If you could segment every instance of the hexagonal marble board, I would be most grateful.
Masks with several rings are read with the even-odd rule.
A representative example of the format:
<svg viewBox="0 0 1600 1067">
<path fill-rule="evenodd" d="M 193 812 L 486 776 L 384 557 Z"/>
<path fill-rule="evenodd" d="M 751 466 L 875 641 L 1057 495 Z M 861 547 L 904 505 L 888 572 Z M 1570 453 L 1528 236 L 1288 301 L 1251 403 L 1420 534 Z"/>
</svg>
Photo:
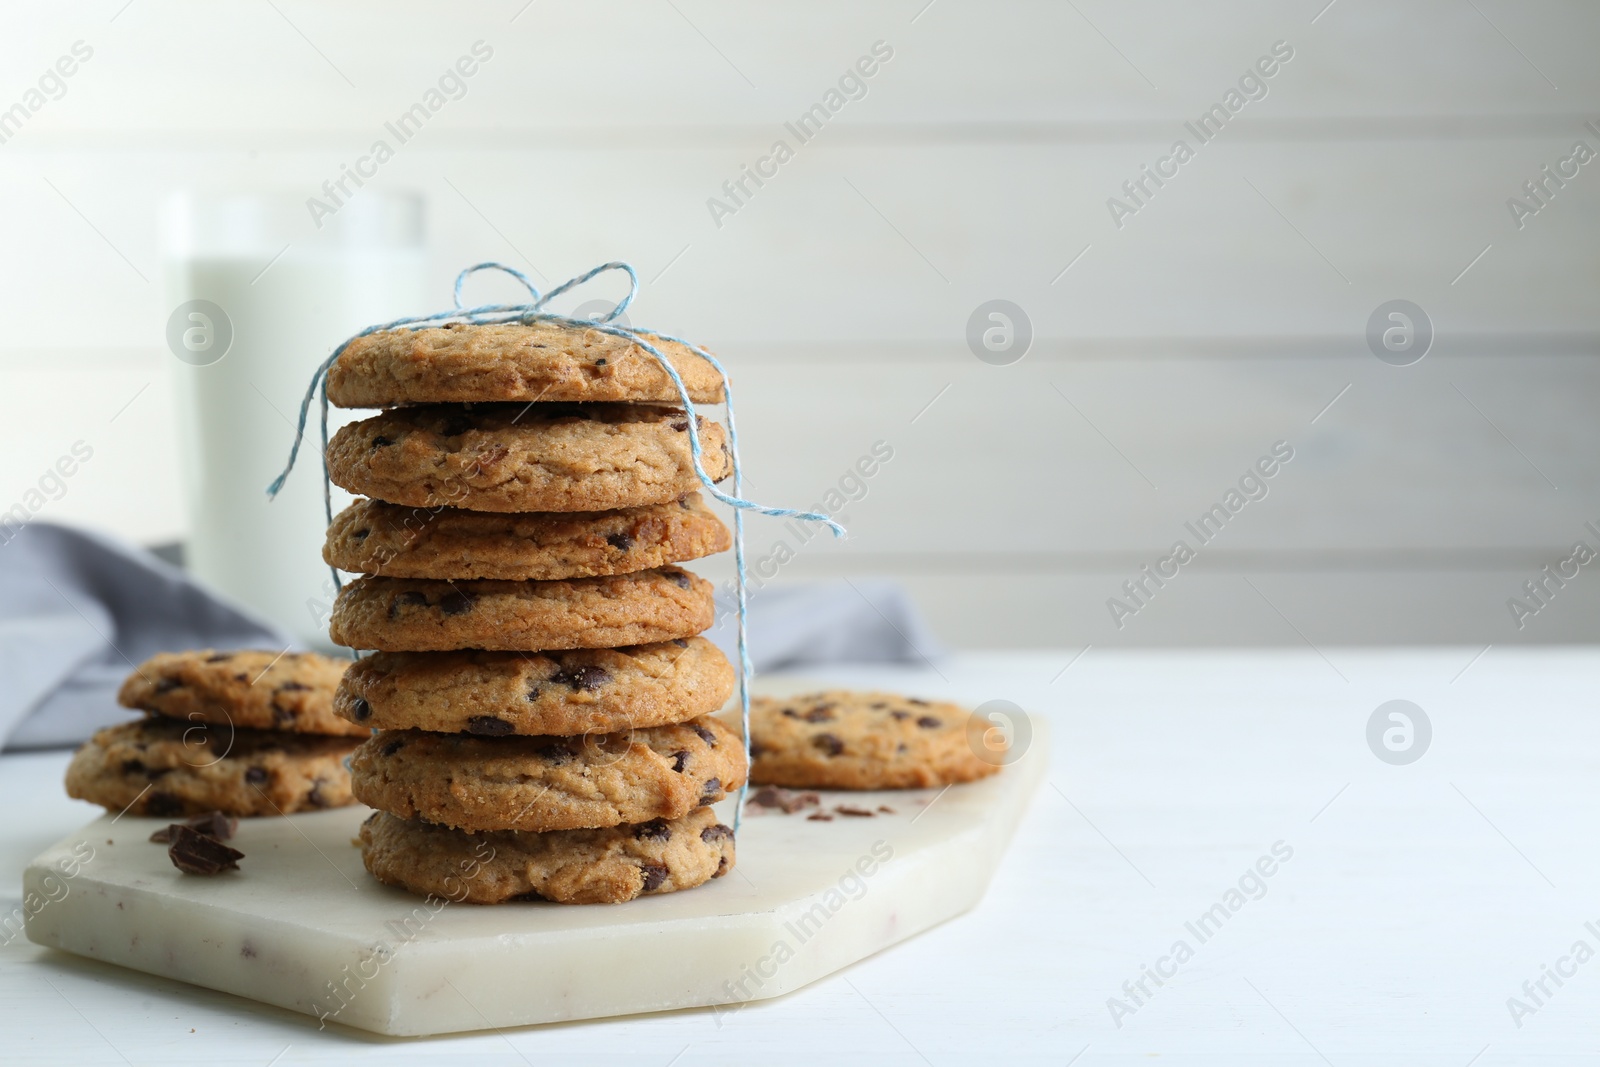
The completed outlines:
<svg viewBox="0 0 1600 1067">
<path fill-rule="evenodd" d="M 285 1007 L 330 1021 L 391 1035 L 424 1035 L 742 1002 L 785 994 L 965 911 L 979 900 L 1048 764 L 1044 719 L 1034 718 L 1032 742 L 1023 757 L 989 780 L 934 790 L 822 793 L 822 811 L 846 805 L 876 813 L 814 821 L 807 814 L 747 813 L 738 841 L 736 870 L 700 888 L 616 905 L 572 906 L 534 902 L 484 907 L 427 901 L 370 879 L 352 842 L 368 809 L 362 807 L 242 822 L 233 844 L 246 854 L 240 870 L 209 878 L 181 874 L 148 836 L 169 820 L 105 816 L 41 854 L 25 871 L 24 891 L 44 903 L 28 918 L 27 935 L 41 945 Z"/>
</svg>

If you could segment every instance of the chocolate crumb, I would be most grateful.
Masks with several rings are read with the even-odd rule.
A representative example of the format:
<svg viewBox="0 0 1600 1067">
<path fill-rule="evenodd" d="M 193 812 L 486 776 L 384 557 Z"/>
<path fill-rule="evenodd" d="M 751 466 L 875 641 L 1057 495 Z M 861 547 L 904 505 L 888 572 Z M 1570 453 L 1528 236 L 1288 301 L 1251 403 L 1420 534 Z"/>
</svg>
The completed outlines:
<svg viewBox="0 0 1600 1067">
<path fill-rule="evenodd" d="M 837 805 L 834 810 L 839 814 L 854 817 L 875 817 L 875 813 L 871 810 L 849 805 Z"/>
<path fill-rule="evenodd" d="M 889 814 L 895 814 L 895 810 L 887 805 L 880 805 L 878 809 L 879 812 Z"/>
<path fill-rule="evenodd" d="M 173 824 L 168 828 L 171 836 L 168 853 L 173 863 L 179 870 L 189 874 L 214 875 L 226 870 L 237 869 L 237 861 L 245 857 L 243 853 L 183 824 Z"/>
<path fill-rule="evenodd" d="M 807 821 L 833 821 L 833 816 L 825 812 L 820 811 L 807 816 Z"/>
</svg>

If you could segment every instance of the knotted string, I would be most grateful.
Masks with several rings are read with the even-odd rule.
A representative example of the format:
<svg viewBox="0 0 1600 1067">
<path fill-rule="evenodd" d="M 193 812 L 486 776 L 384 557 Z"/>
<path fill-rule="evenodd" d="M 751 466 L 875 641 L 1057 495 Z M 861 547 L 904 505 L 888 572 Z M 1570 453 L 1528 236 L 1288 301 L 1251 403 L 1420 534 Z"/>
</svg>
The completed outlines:
<svg viewBox="0 0 1600 1067">
<path fill-rule="evenodd" d="M 845 528 L 824 514 L 762 505 L 742 498 L 742 472 L 731 382 L 722 364 L 704 348 L 676 336 L 615 324 L 638 295 L 639 279 L 633 267 L 625 262 L 607 262 L 572 278 L 543 295 L 523 272 L 496 262 L 482 262 L 464 269 L 456 278 L 453 290 L 454 309 L 370 326 L 342 343 L 315 370 L 300 407 L 293 441 L 285 468 L 266 489 L 270 499 L 276 497 L 296 464 L 312 402 L 320 398 L 320 432 L 322 452 L 324 510 L 328 524 L 332 524 L 331 482 L 327 466 L 329 402 L 327 392 L 327 373 L 352 341 L 378 332 L 399 329 L 418 329 L 453 321 L 476 324 L 548 322 L 599 331 L 628 340 L 654 357 L 673 383 L 686 413 L 693 466 L 698 479 L 714 498 L 733 508 L 740 713 L 748 764 L 750 755 L 750 706 L 749 685 L 753 670 L 748 650 L 747 621 L 748 598 L 744 542 L 744 511 L 755 511 L 768 516 L 826 524 L 837 538 L 845 535 Z M 723 493 L 704 469 L 697 409 L 678 370 L 649 338 L 683 345 L 705 359 L 718 373 L 724 390 L 728 440 L 732 471 L 732 494 Z M 576 319 L 543 310 L 551 300 L 613 269 L 626 273 L 630 280 L 629 292 L 607 313 L 592 319 Z M 481 270 L 497 270 L 515 277 L 529 292 L 532 302 L 525 304 L 496 304 L 462 308 L 462 289 L 469 275 Z M 749 787 L 748 777 L 738 794 L 733 831 L 739 832 Z M 330 566 L 336 591 L 343 586 L 337 569 Z"/>
</svg>

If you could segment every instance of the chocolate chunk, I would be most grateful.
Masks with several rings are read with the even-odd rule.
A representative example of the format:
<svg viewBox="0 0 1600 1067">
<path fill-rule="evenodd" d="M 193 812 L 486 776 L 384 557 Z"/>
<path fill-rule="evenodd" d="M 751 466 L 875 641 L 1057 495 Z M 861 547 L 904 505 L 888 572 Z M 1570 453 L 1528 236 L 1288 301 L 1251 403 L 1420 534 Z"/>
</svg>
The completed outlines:
<svg viewBox="0 0 1600 1067">
<path fill-rule="evenodd" d="M 454 616 L 465 614 L 472 609 L 476 598 L 469 593 L 459 590 L 453 590 L 441 598 L 438 605 L 443 615 Z"/>
<path fill-rule="evenodd" d="M 825 732 L 817 735 L 812 739 L 812 745 L 831 757 L 840 755 L 844 750 L 844 744 L 841 739 L 832 733 Z"/>
<path fill-rule="evenodd" d="M 576 667 L 559 669 L 549 680 L 552 684 L 564 684 L 575 690 L 594 691 L 611 679 L 610 673 L 603 668 L 596 666 L 574 666 Z"/>
<path fill-rule="evenodd" d="M 700 803 L 704 804 L 713 802 L 723 791 L 720 778 L 716 777 L 708 778 L 703 787 L 703 791 Z"/>
<path fill-rule="evenodd" d="M 489 715 L 481 715 L 468 718 L 467 729 L 469 733 L 482 736 L 504 736 L 513 733 L 513 725 L 505 720 Z"/>
<path fill-rule="evenodd" d="M 238 820 L 219 811 L 213 811 L 208 813 L 190 818 L 183 824 L 200 833 L 219 841 L 230 839 L 236 830 Z M 171 825 L 153 832 L 149 839 L 152 843 L 169 843 L 171 839 Z"/>
<path fill-rule="evenodd" d="M 943 721 L 937 717 L 925 715 L 917 718 L 917 724 L 920 728 L 929 729 L 935 729 L 943 726 Z"/>
<path fill-rule="evenodd" d="M 663 841 L 669 839 L 671 835 L 671 829 L 665 819 L 657 819 L 648 822 L 636 825 L 633 830 L 634 838 L 642 840 L 654 840 Z"/>
<path fill-rule="evenodd" d="M 385 757 L 393 755 L 405 745 L 406 741 L 405 737 L 394 737 L 386 742 L 380 749 L 380 754 Z"/>
<path fill-rule="evenodd" d="M 814 723 L 816 722 L 833 721 L 836 717 L 831 709 L 831 705 L 821 705 L 810 709 L 804 715 L 805 721 Z"/>
<path fill-rule="evenodd" d="M 185 805 L 181 798 L 165 792 L 151 792 L 146 798 L 144 806 L 144 815 L 160 817 L 177 815 L 182 813 Z"/>
<path fill-rule="evenodd" d="M 576 758 L 578 753 L 573 740 L 564 737 L 549 739 L 537 748 L 537 753 L 540 758 L 554 765 L 560 765 L 571 761 Z"/>
<path fill-rule="evenodd" d="M 237 862 L 244 857 L 243 853 L 183 824 L 173 824 L 168 828 L 171 839 L 168 850 L 169 857 L 179 870 L 189 874 L 214 875 L 226 870 L 237 869 Z"/>
<path fill-rule="evenodd" d="M 662 570 L 663 576 L 670 580 L 681 588 L 686 589 L 691 588 L 692 583 L 690 577 L 686 572 L 674 568 Z"/>
<path fill-rule="evenodd" d="M 687 724 L 699 737 L 711 747 L 717 747 L 717 742 L 715 735 L 708 729 L 704 726 L 696 722 L 692 722 Z"/>
<path fill-rule="evenodd" d="M 354 702 L 352 711 L 357 721 L 363 721 L 370 717 L 372 710 L 369 702 L 363 698 L 357 698 Z"/>
<path fill-rule="evenodd" d="M 686 768 L 690 755 L 687 751 L 679 751 L 672 754 L 672 758 L 674 762 L 672 768 L 675 772 L 682 773 Z"/>
<path fill-rule="evenodd" d="M 875 817 L 875 813 L 871 810 L 849 805 L 837 805 L 834 810 L 839 814 L 847 816 L 858 817 Z"/>
<path fill-rule="evenodd" d="M 662 885 L 668 876 L 669 872 L 667 867 L 662 865 L 647 864 L 640 867 L 643 878 L 641 892 L 646 893 L 652 892 Z"/>
<path fill-rule="evenodd" d="M 388 446 L 393 444 L 393 441 L 387 437 L 380 435 L 373 438 L 371 447 L 374 449 Z"/>
<path fill-rule="evenodd" d="M 718 823 L 703 830 L 700 835 L 703 842 L 711 843 L 724 838 L 732 839 L 734 835 L 732 829 L 726 825 Z"/>
<path fill-rule="evenodd" d="M 632 546 L 634 542 L 633 538 L 625 533 L 614 533 L 606 537 L 607 543 L 620 551 L 628 551 Z"/>
<path fill-rule="evenodd" d="M 255 766 L 248 767 L 244 774 L 244 780 L 248 783 L 258 785 L 268 780 L 268 773 L 265 769 Z"/>
</svg>

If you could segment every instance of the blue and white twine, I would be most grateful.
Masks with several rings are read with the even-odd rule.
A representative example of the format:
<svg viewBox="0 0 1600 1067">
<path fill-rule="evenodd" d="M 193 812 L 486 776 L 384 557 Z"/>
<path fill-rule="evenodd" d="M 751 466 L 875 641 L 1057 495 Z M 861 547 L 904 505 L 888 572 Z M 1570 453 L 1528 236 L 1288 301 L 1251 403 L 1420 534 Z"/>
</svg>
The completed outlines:
<svg viewBox="0 0 1600 1067">
<path fill-rule="evenodd" d="M 747 642 L 747 585 L 744 546 L 744 511 L 753 511 L 779 518 L 789 517 L 827 525 L 837 538 L 845 535 L 844 528 L 825 514 L 764 506 L 742 498 L 742 476 L 732 388 L 726 371 L 715 357 L 692 342 L 667 334 L 618 325 L 614 321 L 626 311 L 638 294 L 639 282 L 635 268 L 624 262 L 606 262 L 566 281 L 543 295 L 524 273 L 503 264 L 485 261 L 462 270 L 455 280 L 452 310 L 371 326 L 340 344 L 316 369 L 299 409 L 294 439 L 285 468 L 266 489 L 270 499 L 275 497 L 284 485 L 297 460 L 312 402 L 320 395 L 320 428 L 323 458 L 323 493 L 326 519 L 332 524 L 331 483 L 327 468 L 329 402 L 327 394 L 327 373 L 350 343 L 361 337 L 393 329 L 421 329 L 451 321 L 477 324 L 546 322 L 592 329 L 629 340 L 655 358 L 673 382 L 686 412 L 693 465 L 697 476 L 713 497 L 733 508 L 740 711 L 747 761 L 750 747 L 750 679 L 753 672 Z M 708 361 L 719 374 L 724 388 L 728 441 L 732 467 L 732 495 L 721 492 L 703 467 L 697 410 L 678 371 L 649 338 L 681 344 Z M 542 310 L 549 301 L 612 269 L 625 272 L 630 280 L 630 290 L 610 311 L 593 319 L 576 319 Z M 488 269 L 499 270 L 517 279 L 530 292 L 531 303 L 462 307 L 462 286 L 472 273 Z M 749 787 L 748 778 L 738 793 L 734 830 L 738 833 Z M 336 591 L 342 584 L 337 568 L 330 567 Z"/>
</svg>

